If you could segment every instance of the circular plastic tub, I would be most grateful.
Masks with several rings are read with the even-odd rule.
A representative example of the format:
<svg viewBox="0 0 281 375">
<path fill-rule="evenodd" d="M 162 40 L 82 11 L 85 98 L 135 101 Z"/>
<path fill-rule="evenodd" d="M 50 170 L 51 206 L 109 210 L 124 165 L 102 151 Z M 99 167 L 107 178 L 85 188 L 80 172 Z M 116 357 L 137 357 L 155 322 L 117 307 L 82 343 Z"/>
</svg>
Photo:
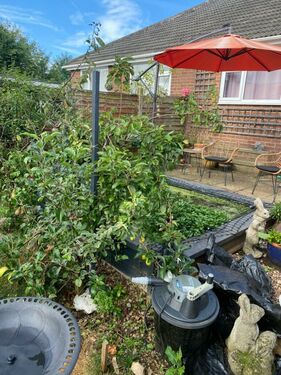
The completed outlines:
<svg viewBox="0 0 281 375">
<path fill-rule="evenodd" d="M 80 332 L 76 320 L 66 308 L 56 302 L 43 298 L 21 297 L 0 300 L 0 374 L 11 375 L 42 375 L 47 374 L 52 375 L 71 374 L 79 355 L 80 349 Z"/>
</svg>

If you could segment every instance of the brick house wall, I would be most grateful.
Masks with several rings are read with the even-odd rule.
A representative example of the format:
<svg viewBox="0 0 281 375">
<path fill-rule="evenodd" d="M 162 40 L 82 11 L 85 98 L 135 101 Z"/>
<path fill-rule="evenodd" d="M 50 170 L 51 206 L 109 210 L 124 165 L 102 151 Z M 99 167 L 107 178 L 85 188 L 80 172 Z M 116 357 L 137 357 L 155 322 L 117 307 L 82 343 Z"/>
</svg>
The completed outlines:
<svg viewBox="0 0 281 375">
<path fill-rule="evenodd" d="M 251 105 L 231 105 L 225 104 L 219 106 L 221 116 L 223 121 L 224 129 L 222 133 L 218 134 L 209 133 L 209 137 L 213 139 L 219 139 L 227 143 L 238 144 L 241 149 L 245 149 L 244 156 L 251 159 L 256 156 L 255 145 L 261 143 L 264 147 L 264 151 L 275 152 L 281 151 L 281 106 Z M 180 96 L 182 87 L 192 88 L 199 100 L 203 98 L 211 85 L 215 85 L 219 94 L 220 83 L 221 77 L 221 73 L 212 73 L 199 71 L 180 69 L 174 69 L 172 72 L 171 95 L 176 96 Z M 246 155 L 246 150 L 248 150 L 249 155 Z"/>
<path fill-rule="evenodd" d="M 173 96 L 182 96 L 182 91 L 181 93 L 182 88 L 190 88 L 193 92 L 195 88 L 196 78 L 196 70 L 178 69 L 174 69 L 172 70 L 171 83 L 171 88 L 170 95 Z"/>
</svg>

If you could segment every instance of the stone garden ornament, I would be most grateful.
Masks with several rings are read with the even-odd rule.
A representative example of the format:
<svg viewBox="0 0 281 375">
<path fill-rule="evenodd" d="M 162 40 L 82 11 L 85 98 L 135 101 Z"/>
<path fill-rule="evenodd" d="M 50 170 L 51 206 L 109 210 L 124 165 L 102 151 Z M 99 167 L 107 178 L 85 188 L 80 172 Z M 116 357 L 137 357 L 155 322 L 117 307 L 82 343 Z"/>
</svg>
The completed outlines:
<svg viewBox="0 0 281 375">
<path fill-rule="evenodd" d="M 257 323 L 264 315 L 264 309 L 254 304 L 251 304 L 246 294 L 242 294 L 238 299 L 238 303 L 240 307 L 240 315 L 236 320 L 230 335 L 226 341 L 226 344 L 228 352 L 228 359 L 230 367 L 234 375 L 272 375 L 273 364 L 274 360 L 273 350 L 276 344 L 277 337 L 275 333 L 268 331 L 262 332 L 259 336 L 259 329 Z"/>
<path fill-rule="evenodd" d="M 270 215 L 268 210 L 264 208 L 263 203 L 260 198 L 256 198 L 254 202 L 256 209 L 254 213 L 252 222 L 249 227 L 246 231 L 246 238 L 243 249 L 244 253 L 253 255 L 255 258 L 259 258 L 263 255 L 261 251 L 257 250 L 256 247 L 259 243 L 259 239 L 258 232 L 266 230 L 265 229 L 266 222 Z"/>
</svg>

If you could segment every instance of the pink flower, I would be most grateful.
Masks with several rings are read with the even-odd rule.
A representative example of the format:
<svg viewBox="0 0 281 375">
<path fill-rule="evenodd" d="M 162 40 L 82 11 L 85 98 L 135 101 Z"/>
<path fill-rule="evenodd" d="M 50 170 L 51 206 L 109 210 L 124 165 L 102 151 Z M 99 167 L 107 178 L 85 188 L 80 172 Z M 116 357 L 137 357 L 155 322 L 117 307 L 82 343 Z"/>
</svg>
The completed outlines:
<svg viewBox="0 0 281 375">
<path fill-rule="evenodd" d="M 186 97 L 187 96 L 191 93 L 191 89 L 187 88 L 182 88 L 181 92 L 182 94 L 182 96 Z"/>
</svg>

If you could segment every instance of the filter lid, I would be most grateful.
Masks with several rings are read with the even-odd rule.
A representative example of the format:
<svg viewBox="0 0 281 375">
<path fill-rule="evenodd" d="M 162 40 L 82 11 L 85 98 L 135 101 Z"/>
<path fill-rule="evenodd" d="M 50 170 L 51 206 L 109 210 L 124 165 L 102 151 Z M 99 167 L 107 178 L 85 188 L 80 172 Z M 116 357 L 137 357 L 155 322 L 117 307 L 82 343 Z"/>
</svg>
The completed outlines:
<svg viewBox="0 0 281 375">
<path fill-rule="evenodd" d="M 163 319 L 172 325 L 185 329 L 198 329 L 206 327 L 212 324 L 218 316 L 219 310 L 219 303 L 214 291 L 209 291 L 195 301 L 190 301 L 186 298 L 182 298 L 182 294 L 179 290 L 171 288 L 171 285 L 165 286 L 155 287 L 152 292 L 152 305 L 157 314 Z M 184 286 L 197 286 L 201 283 L 196 279 L 190 276 L 182 275 L 174 281 L 174 285 L 180 284 L 184 284 Z"/>
</svg>

